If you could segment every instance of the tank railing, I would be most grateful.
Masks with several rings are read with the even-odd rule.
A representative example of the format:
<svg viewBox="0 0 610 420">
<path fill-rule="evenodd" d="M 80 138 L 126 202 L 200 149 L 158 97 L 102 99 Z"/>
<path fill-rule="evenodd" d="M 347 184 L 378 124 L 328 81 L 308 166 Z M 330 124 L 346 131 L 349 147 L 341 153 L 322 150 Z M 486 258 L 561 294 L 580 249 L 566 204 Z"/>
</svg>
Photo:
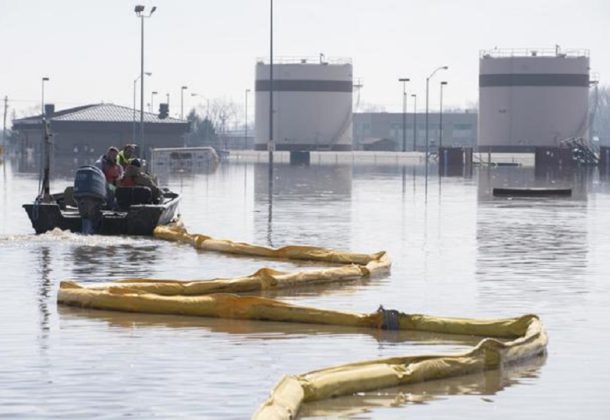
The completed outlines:
<svg viewBox="0 0 610 420">
<path fill-rule="evenodd" d="M 352 64 L 351 58 L 341 58 L 343 57 L 330 58 L 323 56 L 316 57 L 314 56 L 307 57 L 289 56 L 284 56 L 282 57 L 274 57 L 273 62 L 275 64 L 332 64 L 336 65 L 347 64 Z M 258 57 L 255 61 L 259 64 L 269 64 L 269 57 Z"/>
<path fill-rule="evenodd" d="M 490 58 L 513 57 L 567 57 L 572 58 L 585 57 L 589 57 L 589 49 L 565 49 L 565 50 L 558 48 L 521 48 L 519 49 L 500 49 L 480 50 L 479 55 L 480 58 Z"/>
</svg>

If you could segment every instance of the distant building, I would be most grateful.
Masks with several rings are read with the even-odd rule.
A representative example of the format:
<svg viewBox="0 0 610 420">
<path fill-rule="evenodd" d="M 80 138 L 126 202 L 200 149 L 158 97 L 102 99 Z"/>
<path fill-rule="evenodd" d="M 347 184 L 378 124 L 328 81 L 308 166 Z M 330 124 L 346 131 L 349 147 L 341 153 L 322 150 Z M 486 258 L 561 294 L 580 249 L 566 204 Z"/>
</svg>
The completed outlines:
<svg viewBox="0 0 610 420">
<path fill-rule="evenodd" d="M 50 126 L 53 137 L 53 147 L 55 156 L 99 156 L 111 146 L 121 147 L 129 143 L 137 143 L 134 139 L 134 129 L 136 134 L 135 138 L 139 137 L 139 127 L 140 113 L 136 110 L 134 126 L 134 112 L 132 108 L 111 104 L 96 104 L 80 106 L 59 111 L 54 111 L 54 106 L 49 104 L 46 108 L 47 118 L 50 122 Z M 144 112 L 144 136 L 146 149 L 157 147 L 179 147 L 183 145 L 183 137 L 189 130 L 189 123 L 185 120 L 170 118 L 161 118 L 156 114 Z M 18 132 L 19 149 L 24 152 L 30 149 L 38 156 L 42 144 L 41 115 L 13 120 L 13 130 Z"/>
<path fill-rule="evenodd" d="M 354 150 L 377 150 L 402 151 L 403 137 L 403 113 L 376 112 L 374 113 L 353 113 L 353 120 Z M 473 112 L 448 112 L 442 114 L 443 120 L 442 142 L 443 146 L 458 147 L 475 147 L 477 140 L 477 114 Z M 416 139 L 416 150 L 425 151 L 426 128 L 425 114 L 421 113 L 416 114 L 416 128 L 414 132 L 414 113 L 406 113 L 406 151 L 414 151 L 414 139 Z M 435 149 L 439 144 L 439 131 L 440 113 L 428 113 L 428 139 L 430 148 Z"/>
</svg>

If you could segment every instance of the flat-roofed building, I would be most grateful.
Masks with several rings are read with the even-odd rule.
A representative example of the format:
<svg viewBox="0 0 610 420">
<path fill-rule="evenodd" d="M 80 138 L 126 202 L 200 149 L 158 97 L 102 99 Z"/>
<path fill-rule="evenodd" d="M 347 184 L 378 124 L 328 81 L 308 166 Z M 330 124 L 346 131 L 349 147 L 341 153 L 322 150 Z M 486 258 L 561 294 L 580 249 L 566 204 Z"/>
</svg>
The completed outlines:
<svg viewBox="0 0 610 420">
<path fill-rule="evenodd" d="M 353 120 L 354 150 L 385 150 L 402 151 L 403 135 L 403 113 L 374 112 L 372 113 L 353 113 Z M 448 147 L 475 147 L 477 140 L 477 112 L 443 112 L 442 116 L 443 122 L 442 145 Z M 415 118 L 415 131 L 414 127 L 414 113 L 406 113 L 406 151 L 425 151 L 426 126 L 424 113 L 416 113 Z M 434 150 L 439 146 L 440 132 L 440 113 L 428 113 L 428 136 L 430 149 Z"/>
</svg>

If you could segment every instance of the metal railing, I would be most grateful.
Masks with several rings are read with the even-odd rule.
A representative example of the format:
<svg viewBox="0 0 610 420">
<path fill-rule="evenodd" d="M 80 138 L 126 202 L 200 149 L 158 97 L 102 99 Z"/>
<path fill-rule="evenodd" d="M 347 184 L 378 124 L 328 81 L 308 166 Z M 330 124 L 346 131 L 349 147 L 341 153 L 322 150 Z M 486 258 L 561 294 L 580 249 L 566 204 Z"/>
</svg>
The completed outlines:
<svg viewBox="0 0 610 420">
<path fill-rule="evenodd" d="M 572 58 L 589 57 L 589 49 L 569 49 L 563 50 L 559 48 L 518 48 L 516 49 L 501 49 L 479 50 L 479 58 L 494 58 L 517 57 L 567 57 Z"/>
<path fill-rule="evenodd" d="M 279 64 L 317 64 L 315 65 L 326 64 L 339 65 L 352 64 L 352 59 L 343 57 L 328 58 L 323 56 L 318 57 L 312 56 L 308 57 L 288 56 L 281 57 L 274 57 L 273 60 L 274 65 Z M 258 57 L 256 60 L 257 64 L 269 64 L 269 57 Z"/>
</svg>

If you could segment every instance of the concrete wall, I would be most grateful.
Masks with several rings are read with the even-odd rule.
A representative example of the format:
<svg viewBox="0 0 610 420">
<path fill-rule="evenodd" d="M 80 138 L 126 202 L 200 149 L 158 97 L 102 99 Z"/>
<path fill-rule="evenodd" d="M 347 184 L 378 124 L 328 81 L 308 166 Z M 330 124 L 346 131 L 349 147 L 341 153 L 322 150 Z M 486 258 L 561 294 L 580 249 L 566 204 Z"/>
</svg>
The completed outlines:
<svg viewBox="0 0 610 420">
<path fill-rule="evenodd" d="M 132 143 L 133 127 L 131 123 L 95 122 L 58 122 L 51 123 L 51 131 L 53 135 L 53 148 L 55 156 L 65 157 L 74 156 L 98 156 L 102 154 L 111 146 L 122 148 L 125 144 Z M 184 144 L 182 136 L 188 131 L 188 124 L 145 124 L 145 145 L 147 149 L 154 147 L 180 147 Z M 42 136 L 39 127 L 19 130 L 21 149 L 33 148 L 35 155 L 39 155 Z"/>
<path fill-rule="evenodd" d="M 298 64 L 277 64 L 273 66 L 274 76 L 274 129 L 273 138 L 276 150 L 351 150 L 352 142 L 352 64 L 338 64 L 300 63 Z M 255 148 L 259 150 L 267 149 L 269 137 L 269 65 L 258 62 L 256 66 L 256 81 L 255 110 L 256 133 Z"/>
<path fill-rule="evenodd" d="M 497 57 L 484 55 L 480 60 L 479 95 L 479 150 L 514 151 L 528 150 L 536 146 L 557 147 L 562 140 L 572 137 L 588 137 L 588 127 L 589 58 L 585 56 L 531 56 Z"/>
</svg>

